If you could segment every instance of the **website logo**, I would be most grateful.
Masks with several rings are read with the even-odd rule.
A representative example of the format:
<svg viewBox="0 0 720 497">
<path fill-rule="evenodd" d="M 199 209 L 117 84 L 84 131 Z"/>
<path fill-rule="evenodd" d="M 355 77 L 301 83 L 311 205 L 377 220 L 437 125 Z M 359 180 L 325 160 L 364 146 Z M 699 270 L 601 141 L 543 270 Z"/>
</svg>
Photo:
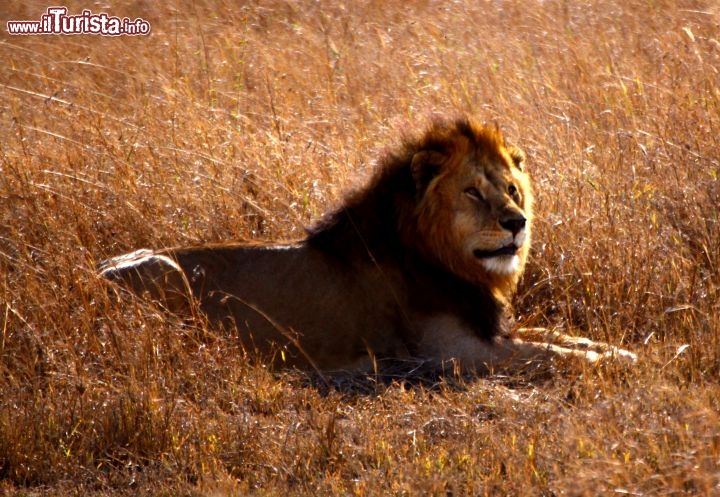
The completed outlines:
<svg viewBox="0 0 720 497">
<path fill-rule="evenodd" d="M 111 16 L 105 13 L 95 14 L 86 9 L 77 15 L 69 15 L 66 7 L 59 6 L 55 7 L 48 7 L 46 13 L 42 15 L 39 21 L 7 21 L 8 33 L 12 35 L 69 35 L 86 34 L 106 36 L 126 36 L 147 35 L 151 32 L 150 23 L 140 18 L 132 20 L 126 17 L 122 18 Z"/>
</svg>

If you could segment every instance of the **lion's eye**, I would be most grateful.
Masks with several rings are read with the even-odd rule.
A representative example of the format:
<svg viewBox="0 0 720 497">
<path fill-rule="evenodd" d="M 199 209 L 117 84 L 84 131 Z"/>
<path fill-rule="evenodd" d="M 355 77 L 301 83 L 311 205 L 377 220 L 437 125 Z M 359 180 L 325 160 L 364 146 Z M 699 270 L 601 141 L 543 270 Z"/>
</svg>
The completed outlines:
<svg viewBox="0 0 720 497">
<path fill-rule="evenodd" d="M 508 194 L 511 196 L 515 196 L 518 192 L 518 190 L 516 186 L 512 184 L 511 183 L 508 187 Z"/>
<path fill-rule="evenodd" d="M 484 199 L 483 195 L 480 192 L 476 187 L 469 187 L 464 190 L 465 194 L 472 199 L 478 201 L 483 201 Z"/>
</svg>

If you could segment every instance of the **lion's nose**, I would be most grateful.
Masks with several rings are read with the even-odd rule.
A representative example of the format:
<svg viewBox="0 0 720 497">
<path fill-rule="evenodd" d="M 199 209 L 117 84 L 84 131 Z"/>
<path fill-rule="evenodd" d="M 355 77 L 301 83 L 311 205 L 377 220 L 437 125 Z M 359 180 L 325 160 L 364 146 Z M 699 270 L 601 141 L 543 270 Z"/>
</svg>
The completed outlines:
<svg viewBox="0 0 720 497">
<path fill-rule="evenodd" d="M 525 227 L 526 223 L 526 219 L 521 216 L 517 217 L 513 217 L 500 220 L 499 224 L 505 229 L 511 232 L 515 236 Z"/>
</svg>

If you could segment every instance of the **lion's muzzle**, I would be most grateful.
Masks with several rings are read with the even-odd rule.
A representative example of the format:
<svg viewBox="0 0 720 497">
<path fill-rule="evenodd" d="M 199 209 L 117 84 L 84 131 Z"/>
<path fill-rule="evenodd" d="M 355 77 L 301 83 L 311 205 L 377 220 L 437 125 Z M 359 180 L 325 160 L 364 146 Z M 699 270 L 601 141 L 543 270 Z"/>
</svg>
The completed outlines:
<svg viewBox="0 0 720 497">
<path fill-rule="evenodd" d="M 499 223 L 501 227 L 511 232 L 515 236 L 522 230 L 525 228 L 527 220 L 524 216 L 519 215 L 500 220 Z"/>
<path fill-rule="evenodd" d="M 516 255 L 519 249 L 520 248 L 514 244 L 516 243 L 511 243 L 496 250 L 492 250 L 492 251 L 476 249 L 473 252 L 476 258 L 480 259 L 484 259 L 496 257 L 501 256 L 509 256 Z"/>
</svg>

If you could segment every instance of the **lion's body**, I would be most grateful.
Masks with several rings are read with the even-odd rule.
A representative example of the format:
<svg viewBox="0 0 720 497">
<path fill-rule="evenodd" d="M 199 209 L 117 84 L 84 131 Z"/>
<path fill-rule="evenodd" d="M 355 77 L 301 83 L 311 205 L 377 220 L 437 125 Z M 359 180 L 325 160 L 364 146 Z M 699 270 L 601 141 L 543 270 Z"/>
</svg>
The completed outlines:
<svg viewBox="0 0 720 497">
<path fill-rule="evenodd" d="M 349 197 L 344 206 L 311 230 L 307 238 L 295 244 L 268 246 L 232 244 L 138 252 L 105 261 L 102 274 L 152 298 L 176 313 L 198 308 L 210 321 L 236 329 L 246 349 L 268 354 L 275 352 L 275 360 L 291 365 L 329 370 L 370 369 L 378 358 L 417 358 L 434 361 L 458 360 L 463 366 L 477 370 L 499 367 L 519 367 L 529 360 L 579 352 L 512 338 L 507 306 L 527 258 L 532 214 L 532 195 L 528 177 L 522 169 L 523 152 L 506 145 L 497 128 L 481 126 L 465 119 L 450 123 L 435 123 L 420 140 L 408 142 L 396 153 L 387 156 L 369 185 Z M 595 360 L 599 355 L 585 350 L 581 353 Z"/>
</svg>

